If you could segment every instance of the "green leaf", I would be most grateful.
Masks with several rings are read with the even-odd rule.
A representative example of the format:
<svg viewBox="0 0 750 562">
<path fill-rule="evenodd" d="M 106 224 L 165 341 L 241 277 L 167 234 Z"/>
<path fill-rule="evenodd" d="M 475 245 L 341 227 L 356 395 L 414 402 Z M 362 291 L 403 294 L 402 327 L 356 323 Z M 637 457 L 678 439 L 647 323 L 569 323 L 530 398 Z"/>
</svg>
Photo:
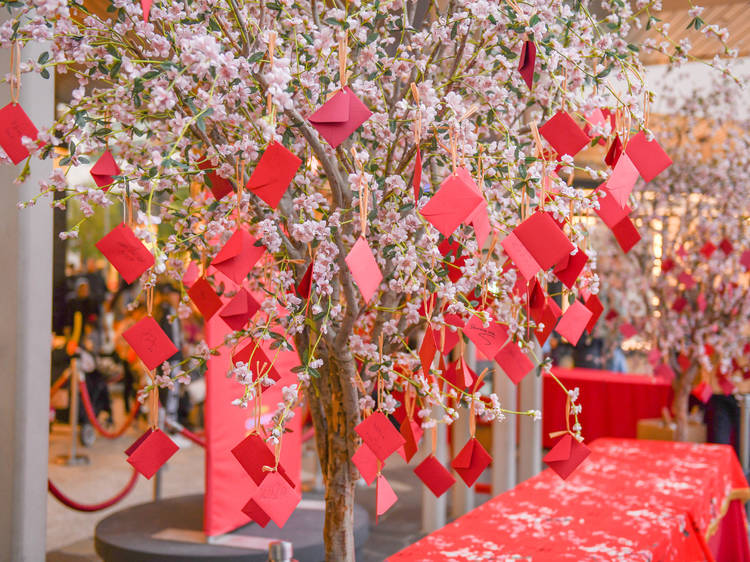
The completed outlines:
<svg viewBox="0 0 750 562">
<path fill-rule="evenodd" d="M 37 62 L 41 65 L 45 64 L 49 59 L 50 55 L 49 56 L 49 52 L 45 51 L 39 57 Z"/>
<path fill-rule="evenodd" d="M 40 76 L 45 79 L 49 79 L 50 78 L 50 74 L 47 68 L 41 69 Z"/>
<path fill-rule="evenodd" d="M 575 294 L 571 293 L 568 296 L 568 301 L 569 305 L 572 305 L 575 301 L 576 299 Z"/>
</svg>

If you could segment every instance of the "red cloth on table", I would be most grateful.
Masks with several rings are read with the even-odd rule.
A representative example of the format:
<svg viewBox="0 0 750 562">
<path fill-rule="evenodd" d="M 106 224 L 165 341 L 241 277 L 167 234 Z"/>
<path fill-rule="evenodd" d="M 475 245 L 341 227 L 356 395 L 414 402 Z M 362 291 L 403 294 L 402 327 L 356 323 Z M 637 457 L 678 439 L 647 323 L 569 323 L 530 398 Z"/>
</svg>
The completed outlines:
<svg viewBox="0 0 750 562">
<path fill-rule="evenodd" d="M 436 561 L 503 560 L 517 559 L 538 561 L 633 560 L 658 562 L 706 560 L 706 538 L 721 521 L 723 509 L 733 505 L 727 516 L 731 525 L 721 525 L 721 534 L 708 538 L 713 555 L 722 554 L 722 559 L 742 562 L 750 559 L 745 532 L 746 518 L 738 497 L 748 497 L 748 485 L 731 446 L 606 438 L 591 443 L 592 455 L 564 482 L 548 469 L 489 501 L 460 518 L 389 558 L 392 562 L 426 560 Z"/>
<path fill-rule="evenodd" d="M 556 367 L 551 371 L 571 390 L 578 386 L 580 390 L 578 402 L 582 407 L 582 412 L 579 416 L 585 443 L 603 437 L 636 438 L 637 420 L 647 418 L 661 418 L 662 407 L 671 405 L 672 391 L 670 383 L 648 375 L 616 373 L 607 371 L 587 369 L 565 369 Z M 549 438 L 549 433 L 565 429 L 565 394 L 551 376 L 544 374 L 542 419 L 543 425 L 543 446 L 550 449 L 556 440 Z"/>
</svg>

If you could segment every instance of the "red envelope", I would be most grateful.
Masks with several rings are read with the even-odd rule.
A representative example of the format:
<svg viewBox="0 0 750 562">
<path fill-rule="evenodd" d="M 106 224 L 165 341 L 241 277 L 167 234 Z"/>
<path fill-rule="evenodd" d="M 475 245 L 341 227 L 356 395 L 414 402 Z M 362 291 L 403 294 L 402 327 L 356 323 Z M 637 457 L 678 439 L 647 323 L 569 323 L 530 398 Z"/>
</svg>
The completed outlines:
<svg viewBox="0 0 750 562">
<path fill-rule="evenodd" d="M 252 432 L 233 448 L 231 452 L 254 482 L 259 486 L 272 472 L 262 470 L 264 466 L 275 467 L 275 456 L 266 442 L 257 432 Z M 289 485 L 293 487 L 294 485 L 281 464 L 278 468 L 278 473 L 288 481 Z"/>
<path fill-rule="evenodd" d="M 400 447 L 405 443 L 405 439 L 383 413 L 379 412 L 374 412 L 354 428 L 357 433 L 368 446 L 379 460 L 383 462 Z"/>
<path fill-rule="evenodd" d="M 665 273 L 666 273 L 672 270 L 676 264 L 675 264 L 674 260 L 670 259 L 671 258 L 667 258 L 662 261 L 661 266 L 661 271 Z"/>
<path fill-rule="evenodd" d="M 568 288 L 572 288 L 588 260 L 588 255 L 579 248 L 575 255 L 569 254 L 558 263 L 555 267 L 554 272 L 558 279 Z"/>
<path fill-rule="evenodd" d="M 252 318 L 260 309 L 260 304 L 254 299 L 250 293 L 242 287 L 237 294 L 225 305 L 224 309 L 220 312 L 220 316 L 228 326 L 235 331 L 242 330 Z"/>
<path fill-rule="evenodd" d="M 512 232 L 500 242 L 505 252 L 517 269 L 523 279 L 529 283 L 542 268 L 515 234 L 516 233 Z"/>
<path fill-rule="evenodd" d="M 654 375 L 655 377 L 669 381 L 673 381 L 676 376 L 673 370 L 665 363 L 662 363 L 654 369 Z"/>
<path fill-rule="evenodd" d="M 434 226 L 446 238 L 450 237 L 458 227 L 474 213 L 478 206 L 485 204 L 484 198 L 471 184 L 466 182 L 466 176 L 454 172 L 446 178 L 437 192 L 420 211 L 423 217 Z"/>
<path fill-rule="evenodd" d="M 311 291 L 312 283 L 312 276 L 314 261 L 311 261 L 299 283 L 298 283 L 296 287 L 296 291 L 299 297 L 305 299 L 309 299 Z"/>
<path fill-rule="evenodd" d="M 152 0 L 141 0 L 141 5 L 143 13 L 143 16 L 144 22 L 148 22 L 152 3 Z"/>
<path fill-rule="evenodd" d="M 692 275 L 688 273 L 683 271 L 677 276 L 677 280 L 684 285 L 687 290 L 691 289 L 696 286 L 696 282 Z"/>
<path fill-rule="evenodd" d="M 699 312 L 704 312 L 707 306 L 707 302 L 704 294 L 700 293 L 697 298 L 696 300 Z"/>
<path fill-rule="evenodd" d="M 154 257 L 140 240 L 135 235 L 129 227 L 121 223 L 96 243 L 96 246 L 120 274 L 127 283 L 131 283 L 147 270 L 154 265 Z"/>
<path fill-rule="evenodd" d="M 640 241 L 641 237 L 635 226 L 629 217 L 625 217 L 612 228 L 612 231 L 617 241 L 624 253 L 628 253 L 637 242 Z"/>
<path fill-rule="evenodd" d="M 677 312 L 680 313 L 687 306 L 688 302 L 684 297 L 678 297 L 673 303 L 671 308 Z"/>
<path fill-rule="evenodd" d="M 199 269 L 194 262 L 191 261 L 188 266 L 188 267 L 181 280 L 183 285 L 188 288 L 191 288 L 194 283 L 200 278 L 201 274 Z"/>
<path fill-rule="evenodd" d="M 614 229 L 618 223 L 628 216 L 627 210 L 619 204 L 606 186 L 606 184 L 603 184 L 597 189 L 605 195 L 598 198 L 599 205 L 599 209 L 594 209 L 597 214 L 610 229 Z"/>
<path fill-rule="evenodd" d="M 222 306 L 222 301 L 205 277 L 201 277 L 196 280 L 187 292 L 187 294 L 201 313 L 205 320 L 209 320 Z"/>
<path fill-rule="evenodd" d="M 146 316 L 121 334 L 149 370 L 153 370 L 174 355 L 178 350 L 153 317 Z"/>
<path fill-rule="evenodd" d="M 231 181 L 218 175 L 212 166 L 210 161 L 207 160 L 199 164 L 199 168 L 204 171 L 207 182 L 212 194 L 217 201 L 235 190 Z"/>
<path fill-rule="evenodd" d="M 691 364 L 691 361 L 685 354 L 681 353 L 678 356 L 677 361 L 683 371 L 687 371 Z"/>
<path fill-rule="evenodd" d="M 138 447 L 154 430 L 149 427 L 143 434 L 124 451 L 128 458 Z"/>
<path fill-rule="evenodd" d="M 259 515 L 261 520 L 265 519 L 262 514 L 272 521 L 279 527 L 283 527 L 302 499 L 301 492 L 292 485 L 278 472 L 269 472 L 253 494 L 250 500 L 243 510 L 247 514 Z M 266 526 L 253 516 L 255 521 L 263 527 Z"/>
<path fill-rule="evenodd" d="M 574 156 L 589 143 L 590 139 L 567 112 L 560 110 L 543 125 L 539 129 L 540 134 L 546 139 L 555 150 L 559 156 L 566 155 Z"/>
<path fill-rule="evenodd" d="M 627 339 L 633 337 L 638 333 L 634 326 L 628 323 L 620 324 L 619 330 L 623 337 Z"/>
<path fill-rule="evenodd" d="M 399 451 L 402 457 L 408 463 L 418 451 L 419 443 L 423 434 L 423 431 L 420 425 L 412 419 L 408 418 L 404 418 L 400 425 L 400 433 L 406 442 Z"/>
<path fill-rule="evenodd" d="M 250 517 L 252 521 L 265 528 L 271 520 L 270 516 L 263 511 L 253 499 L 250 499 L 242 509 L 243 513 Z"/>
<path fill-rule="evenodd" d="M 606 183 L 609 193 L 622 208 L 626 207 L 628 202 L 628 198 L 634 187 L 635 183 L 638 178 L 638 171 L 626 153 L 618 159 L 611 174 Z"/>
<path fill-rule="evenodd" d="M 421 152 L 419 146 L 417 146 L 416 151 L 414 173 L 412 181 L 413 190 L 415 203 L 419 201 L 422 173 L 422 163 Z"/>
<path fill-rule="evenodd" d="M 560 262 L 565 256 L 570 254 L 575 248 L 565 234 L 555 222 L 549 213 L 537 211 L 515 228 L 513 232 L 543 270 L 546 270 Z"/>
<path fill-rule="evenodd" d="M 434 357 L 437 351 L 437 345 L 435 339 L 434 333 L 430 325 L 428 323 L 419 352 L 419 356 L 423 371 L 426 377 L 428 378 Z"/>
<path fill-rule="evenodd" d="M 357 468 L 368 486 L 375 480 L 380 470 L 380 462 L 370 448 L 364 443 L 362 443 L 352 456 L 352 462 Z"/>
<path fill-rule="evenodd" d="M 534 369 L 534 364 L 523 352 L 516 343 L 511 341 L 500 350 L 495 356 L 495 360 L 505 373 L 515 384 L 519 384 L 524 377 Z"/>
<path fill-rule="evenodd" d="M 151 479 L 156 472 L 169 460 L 179 448 L 164 432 L 158 429 L 148 431 L 129 449 L 130 453 L 127 460 L 138 472 L 148 479 Z"/>
<path fill-rule="evenodd" d="M 600 317 L 604 309 L 603 305 L 597 295 L 590 295 L 584 302 L 586 308 L 592 312 L 592 316 L 586 326 L 586 330 L 591 334 L 593 333 L 593 329 L 596 323 Z"/>
<path fill-rule="evenodd" d="M 710 259 L 710 258 L 713 254 L 717 248 L 715 245 L 714 245 L 709 241 L 704 244 L 700 250 L 700 252 L 706 259 Z"/>
<path fill-rule="evenodd" d="M 731 242 L 726 238 L 725 238 L 720 242 L 719 247 L 726 255 L 728 255 L 732 253 L 734 248 Z"/>
<path fill-rule="evenodd" d="M 664 151 L 656 140 L 650 141 L 647 140 L 645 133 L 640 132 L 628 141 L 625 152 L 630 158 L 643 179 L 648 182 L 672 164 L 672 161 Z"/>
<path fill-rule="evenodd" d="M 281 377 L 258 343 L 249 338 L 249 343 L 232 355 L 232 363 L 235 365 L 240 362 L 247 364 L 253 373 L 253 380 L 257 380 L 260 375 L 266 375 L 274 381 L 279 381 Z"/>
<path fill-rule="evenodd" d="M 462 247 L 457 241 L 453 241 L 449 238 L 444 239 L 438 247 L 439 252 L 444 256 L 444 267 L 448 272 L 449 279 L 454 283 L 458 281 L 462 275 L 461 268 L 465 265 L 466 257 L 462 255 Z"/>
<path fill-rule="evenodd" d="M 577 344 L 584 330 L 593 316 L 592 312 L 582 303 L 576 299 L 568 308 L 564 313 L 561 318 L 555 329 L 558 333 L 574 346 Z"/>
<path fill-rule="evenodd" d="M 429 454 L 414 470 L 414 472 L 436 497 L 442 496 L 456 481 L 452 474 L 440 462 L 435 456 Z"/>
<path fill-rule="evenodd" d="M 19 104 L 10 103 L 0 110 L 0 145 L 14 164 L 17 164 L 29 156 L 29 150 L 25 147 L 21 141 L 22 137 L 27 137 L 33 140 L 37 139 L 38 133 L 37 129 Z"/>
<path fill-rule="evenodd" d="M 711 386 L 706 382 L 702 380 L 690 393 L 703 403 L 707 403 L 710 399 L 713 393 Z"/>
<path fill-rule="evenodd" d="M 469 488 L 474 484 L 481 474 L 492 462 L 492 458 L 476 438 L 471 438 L 451 463 L 452 468 L 456 471 Z"/>
<path fill-rule="evenodd" d="M 508 335 L 507 330 L 504 326 L 493 321 L 485 328 L 482 321 L 473 315 L 463 328 L 463 332 L 475 345 L 478 351 L 485 357 L 490 360 L 495 356 L 508 339 Z"/>
<path fill-rule="evenodd" d="M 360 291 L 366 303 L 370 301 L 377 291 L 379 285 L 383 277 L 374 255 L 367 241 L 364 237 L 360 236 L 355 244 L 351 249 L 345 260 Z"/>
<path fill-rule="evenodd" d="M 106 150 L 92 167 L 90 173 L 97 186 L 107 192 L 114 180 L 113 176 L 117 176 L 120 175 L 121 171 L 109 150 Z"/>
<path fill-rule="evenodd" d="M 562 313 L 559 307 L 551 297 L 547 297 L 543 313 L 540 318 L 536 321 L 544 324 L 544 328 L 540 330 L 538 328 L 535 332 L 539 345 L 543 346 L 556 325 L 558 320 Z"/>
<path fill-rule="evenodd" d="M 534 42 L 528 40 L 524 42 L 520 53 L 519 60 L 518 70 L 530 90 L 532 89 L 536 58 L 536 47 Z"/>
<path fill-rule="evenodd" d="M 472 388 L 477 376 L 475 372 L 470 368 L 465 360 L 457 360 L 450 364 L 443 374 L 443 378 L 447 380 L 451 384 L 456 387 L 462 389 Z"/>
<path fill-rule="evenodd" d="M 238 229 L 231 237 L 214 258 L 211 265 L 239 285 L 245 278 L 265 252 L 265 246 L 256 246 L 256 239 L 244 229 Z"/>
<path fill-rule="evenodd" d="M 741 254 L 740 261 L 741 265 L 743 265 L 746 270 L 750 270 L 750 250 L 746 250 Z"/>
<path fill-rule="evenodd" d="M 569 434 L 565 434 L 561 438 L 546 455 L 542 460 L 565 481 L 575 470 L 589 455 L 591 451 L 586 446 L 575 439 Z"/>
<path fill-rule="evenodd" d="M 276 209 L 279 203 L 302 163 L 301 159 L 277 142 L 272 141 L 266 149 L 260 159 L 247 184 L 248 188 L 272 208 Z"/>
<path fill-rule="evenodd" d="M 610 167 L 614 168 L 617 162 L 623 151 L 622 143 L 619 138 L 616 134 L 615 137 L 611 144 L 605 157 L 605 163 Z"/>
<path fill-rule="evenodd" d="M 376 522 L 377 524 L 378 517 L 383 514 L 394 505 L 397 500 L 397 497 L 390 485 L 384 476 L 377 476 L 376 485 Z"/>
<path fill-rule="evenodd" d="M 323 138 L 335 149 L 345 140 L 372 115 L 370 111 L 348 86 L 337 93 L 308 118 L 310 122 Z"/>
</svg>

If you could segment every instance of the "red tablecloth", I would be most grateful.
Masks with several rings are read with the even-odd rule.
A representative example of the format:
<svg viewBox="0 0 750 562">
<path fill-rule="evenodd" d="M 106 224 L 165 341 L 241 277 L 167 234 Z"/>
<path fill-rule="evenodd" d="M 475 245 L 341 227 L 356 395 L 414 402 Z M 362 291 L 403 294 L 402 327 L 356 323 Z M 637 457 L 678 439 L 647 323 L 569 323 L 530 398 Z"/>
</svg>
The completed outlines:
<svg viewBox="0 0 750 562">
<path fill-rule="evenodd" d="M 553 368 L 553 373 L 570 389 L 578 387 L 580 391 L 578 403 L 582 405 L 582 413 L 578 416 L 583 429 L 582 433 L 587 443 L 601 437 L 615 437 L 632 438 L 636 437 L 637 420 L 645 418 L 660 418 L 662 407 L 671 405 L 672 391 L 670 383 L 647 375 L 616 373 L 598 370 Z M 549 438 L 549 433 L 565 428 L 565 395 L 561 388 L 549 375 L 545 375 L 543 390 L 543 446 L 550 449 L 555 441 Z"/>
<path fill-rule="evenodd" d="M 617 439 L 601 439 L 591 444 L 592 454 L 566 482 L 549 469 L 488 502 L 391 557 L 390 561 L 433 561 L 518 560 L 548 562 L 554 561 L 619 560 L 656 562 L 710 560 L 709 547 L 718 561 L 745 562 L 750 560 L 745 514 L 740 502 L 749 496 L 748 485 L 731 446 Z"/>
</svg>

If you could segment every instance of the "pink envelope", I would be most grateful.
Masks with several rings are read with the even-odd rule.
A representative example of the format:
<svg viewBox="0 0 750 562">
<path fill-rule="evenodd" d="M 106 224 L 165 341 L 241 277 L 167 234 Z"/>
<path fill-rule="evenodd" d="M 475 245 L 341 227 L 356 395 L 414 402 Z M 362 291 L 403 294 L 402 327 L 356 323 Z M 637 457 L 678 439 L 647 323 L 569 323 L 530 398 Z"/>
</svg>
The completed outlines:
<svg viewBox="0 0 750 562">
<path fill-rule="evenodd" d="M 534 364 L 520 348 L 516 343 L 510 341 L 494 357 L 495 360 L 505 373 L 515 384 L 519 384 L 522 379 L 534 369 Z"/>
<path fill-rule="evenodd" d="M 154 265 L 154 257 L 142 242 L 125 223 L 121 223 L 101 239 L 95 245 L 115 268 L 127 283 L 131 283 L 147 270 Z"/>
<path fill-rule="evenodd" d="M 195 281 L 187 292 L 188 295 L 198 309 L 205 320 L 209 320 L 222 306 L 222 301 L 205 277 L 201 277 Z"/>
<path fill-rule="evenodd" d="M 640 132 L 628 141 L 625 152 L 630 158 L 643 179 L 647 182 L 651 181 L 655 177 L 672 164 L 672 161 L 664 151 L 656 140 L 648 141 L 644 132 Z"/>
<path fill-rule="evenodd" d="M 393 453 L 405 443 L 405 439 L 383 413 L 376 411 L 369 416 L 354 428 L 356 432 L 368 446 L 378 459 L 383 462 Z"/>
<path fill-rule="evenodd" d="M 523 43 L 519 58 L 518 70 L 530 91 L 532 90 L 536 58 L 536 47 L 534 42 L 528 40 Z"/>
<path fill-rule="evenodd" d="M 213 259 L 211 265 L 237 284 L 241 284 L 255 265 L 265 252 L 265 246 L 256 246 L 256 239 L 245 230 L 241 228 L 236 231 Z"/>
<path fill-rule="evenodd" d="M 138 472 L 148 479 L 151 479 L 156 472 L 176 453 L 179 448 L 161 429 L 149 430 L 129 449 L 130 453 L 126 461 L 133 466 Z"/>
<path fill-rule="evenodd" d="M 582 303 L 576 299 L 563 314 L 555 329 L 563 337 L 567 340 L 574 346 L 577 344 L 584 330 L 593 316 L 592 312 Z"/>
<path fill-rule="evenodd" d="M 247 184 L 247 188 L 275 210 L 302 163 L 301 159 L 277 142 L 273 141 L 268 146 L 261 157 Z"/>
<path fill-rule="evenodd" d="M 388 482 L 383 475 L 377 477 L 376 484 L 376 525 L 379 516 L 383 514 L 394 505 L 397 500 L 397 496 Z"/>
<path fill-rule="evenodd" d="M 546 139 L 555 150 L 559 156 L 566 155 L 574 156 L 590 142 L 588 135 L 584 132 L 567 112 L 560 110 L 543 125 L 539 129 L 540 134 Z"/>
<path fill-rule="evenodd" d="M 465 176 L 456 173 L 448 175 L 437 192 L 420 211 L 423 217 L 434 226 L 446 238 L 450 237 L 459 226 L 473 215 L 479 206 L 485 204 L 485 200 L 471 184 L 467 182 Z"/>
<path fill-rule="evenodd" d="M 568 255 L 564 258 L 555 266 L 554 273 L 563 284 L 570 289 L 575 283 L 588 260 L 588 255 L 579 248 L 575 255 Z"/>
<path fill-rule="evenodd" d="M 345 259 L 348 267 L 366 303 L 369 303 L 377 291 L 383 277 L 374 255 L 367 241 L 364 237 L 360 236 Z"/>
<path fill-rule="evenodd" d="M 260 309 L 260 304 L 254 299 L 250 293 L 242 287 L 235 296 L 226 304 L 224 308 L 219 314 L 226 324 L 235 331 L 242 330 L 252 318 Z"/>
<path fill-rule="evenodd" d="M 638 171 L 626 153 L 620 157 L 615 165 L 612 173 L 606 182 L 607 188 L 614 199 L 622 208 L 626 207 L 628 202 L 628 198 L 634 187 L 635 183 L 638 178 Z"/>
<path fill-rule="evenodd" d="M 122 336 L 149 370 L 153 370 L 178 352 L 177 348 L 152 316 L 146 316 L 124 332 Z"/>
<path fill-rule="evenodd" d="M 338 92 L 314 113 L 308 119 L 313 126 L 326 141 L 335 149 L 345 140 L 371 116 L 371 112 L 348 86 Z"/>
<path fill-rule="evenodd" d="M 381 463 L 366 443 L 362 443 L 352 456 L 352 462 L 357 468 L 368 486 L 374 482 L 379 472 Z"/>
<path fill-rule="evenodd" d="M 547 454 L 542 460 L 565 481 L 575 470 L 589 455 L 591 451 L 583 444 L 579 442 L 566 432 Z"/>
<path fill-rule="evenodd" d="M 121 171 L 115 160 L 111 153 L 107 149 L 100 157 L 91 169 L 90 173 L 97 186 L 103 189 L 103 191 L 108 191 L 111 185 L 114 181 L 114 176 L 120 175 Z"/>
<path fill-rule="evenodd" d="M 414 470 L 414 472 L 436 497 L 440 497 L 455 484 L 456 480 L 448 470 L 432 455 L 428 455 Z"/>
<path fill-rule="evenodd" d="M 628 216 L 627 210 L 621 205 L 618 202 L 607 187 L 605 182 L 597 189 L 603 196 L 598 197 L 599 209 L 595 209 L 596 213 L 609 228 L 613 229 L 617 224 Z"/>
<path fill-rule="evenodd" d="M 641 238 L 640 234 L 629 217 L 626 217 L 619 222 L 611 229 L 614 235 L 623 252 L 628 253 Z"/>
<path fill-rule="evenodd" d="M 500 349 L 508 340 L 508 335 L 506 327 L 493 321 L 485 328 L 482 321 L 473 315 L 463 328 L 463 332 L 475 345 L 477 350 L 485 357 L 490 360 L 497 354 Z"/>
<path fill-rule="evenodd" d="M 467 486 L 471 487 L 487 467 L 492 462 L 492 458 L 476 438 L 471 438 L 453 460 L 450 465 L 459 475 L 463 479 Z"/>
<path fill-rule="evenodd" d="M 570 254 L 575 248 L 562 230 L 555 222 L 549 213 L 537 211 L 515 228 L 513 232 L 543 270 L 546 270 L 560 262 L 565 256 Z"/>
<path fill-rule="evenodd" d="M 0 110 L 0 145 L 11 160 L 16 165 L 29 156 L 30 153 L 21 141 L 22 137 L 27 137 L 33 140 L 37 139 L 38 131 L 25 112 L 19 104 L 10 103 Z"/>
</svg>

